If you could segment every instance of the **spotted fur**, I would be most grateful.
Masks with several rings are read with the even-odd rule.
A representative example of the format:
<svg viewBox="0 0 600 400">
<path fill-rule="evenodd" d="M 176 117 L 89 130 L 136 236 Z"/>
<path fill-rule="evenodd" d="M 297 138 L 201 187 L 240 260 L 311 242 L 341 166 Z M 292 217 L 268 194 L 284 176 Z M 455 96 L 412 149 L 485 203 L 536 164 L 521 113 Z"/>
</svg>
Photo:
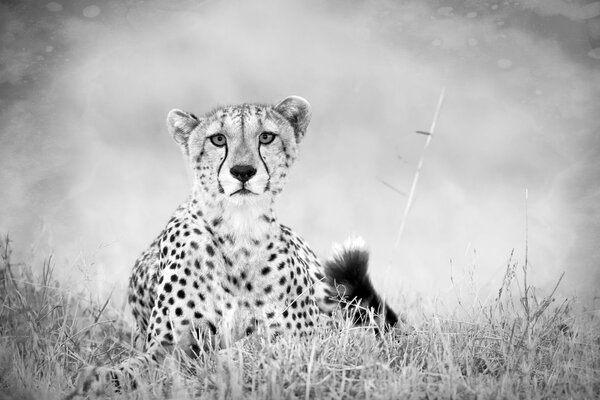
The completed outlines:
<svg viewBox="0 0 600 400">
<path fill-rule="evenodd" d="M 180 146 L 194 174 L 192 196 L 175 211 L 164 229 L 135 263 L 129 284 L 129 303 L 143 339 L 143 354 L 114 368 L 90 368 L 80 375 L 78 391 L 99 390 L 108 382 L 121 376 L 134 373 L 133 369 L 152 362 L 160 362 L 165 353 L 176 348 L 195 358 L 206 347 L 225 346 L 258 329 L 273 337 L 288 331 L 300 334 L 311 333 L 320 314 L 330 314 L 342 297 L 358 311 L 374 307 L 388 325 L 393 325 L 398 318 L 376 293 L 367 276 L 368 255 L 361 242 L 354 241 L 339 249 L 324 268 L 305 242 L 290 229 L 279 223 L 273 210 L 274 199 L 281 192 L 311 117 L 310 106 L 306 100 L 292 96 L 275 106 L 248 104 L 217 108 L 200 118 L 179 110 L 170 111 L 167 120 L 169 131 Z M 356 323 L 364 322 L 366 314 L 361 311 L 353 313 Z"/>
</svg>

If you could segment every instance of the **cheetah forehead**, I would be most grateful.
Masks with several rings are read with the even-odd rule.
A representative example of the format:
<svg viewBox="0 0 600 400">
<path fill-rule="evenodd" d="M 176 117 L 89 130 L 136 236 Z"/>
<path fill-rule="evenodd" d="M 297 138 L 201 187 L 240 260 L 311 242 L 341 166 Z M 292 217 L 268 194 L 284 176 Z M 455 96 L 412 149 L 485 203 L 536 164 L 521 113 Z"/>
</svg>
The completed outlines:
<svg viewBox="0 0 600 400">
<path fill-rule="evenodd" d="M 219 107 L 207 113 L 205 117 L 206 135 L 210 135 L 223 130 L 233 134 L 247 134 L 258 133 L 264 131 L 270 131 L 284 134 L 288 133 L 291 134 L 290 125 L 281 115 L 274 111 L 272 105 L 258 104 L 248 104 L 244 104 Z"/>
</svg>

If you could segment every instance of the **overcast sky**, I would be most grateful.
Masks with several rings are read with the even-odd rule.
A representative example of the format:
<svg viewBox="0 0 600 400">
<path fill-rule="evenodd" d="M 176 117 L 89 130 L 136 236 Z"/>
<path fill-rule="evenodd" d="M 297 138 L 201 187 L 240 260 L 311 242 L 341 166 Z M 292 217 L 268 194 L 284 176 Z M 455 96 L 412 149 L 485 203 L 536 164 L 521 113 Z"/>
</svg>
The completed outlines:
<svg viewBox="0 0 600 400">
<path fill-rule="evenodd" d="M 388 296 L 446 296 L 451 290 L 450 275 L 465 280 L 472 270 L 483 297 L 497 290 L 512 249 L 515 262 L 525 260 L 526 227 L 533 282 L 546 289 L 565 271 L 563 294 L 585 298 L 597 294 L 600 278 L 600 78 L 600 2 L 582 1 L 324 1 L 294 2 L 240 1 L 214 2 L 154 0 L 145 2 L 91 1 L 22 2 L 0 6 L 0 232 L 11 232 L 17 257 L 36 263 L 53 251 L 57 273 L 101 292 L 125 286 L 133 261 L 161 230 L 173 210 L 189 194 L 189 177 L 178 149 L 166 132 L 164 120 L 171 107 L 201 114 L 220 104 L 247 102 L 276 102 L 291 94 L 303 96 L 313 105 L 313 119 L 287 187 L 279 201 L 280 220 L 303 236 L 321 256 L 328 256 L 331 243 L 359 233 L 372 249 L 372 277 Z M 446 90 L 445 101 L 425 160 L 412 209 L 399 245 L 396 240 L 407 198 L 382 182 L 408 194 L 426 136 L 414 133 L 429 129 L 442 87 Z"/>
</svg>

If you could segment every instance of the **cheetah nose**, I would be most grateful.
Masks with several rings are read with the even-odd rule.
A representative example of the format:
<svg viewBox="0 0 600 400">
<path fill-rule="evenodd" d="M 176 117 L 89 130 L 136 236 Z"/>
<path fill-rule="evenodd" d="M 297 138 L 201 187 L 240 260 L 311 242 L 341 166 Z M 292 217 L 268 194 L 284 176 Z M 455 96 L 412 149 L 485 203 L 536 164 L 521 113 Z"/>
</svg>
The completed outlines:
<svg viewBox="0 0 600 400">
<path fill-rule="evenodd" d="M 231 175 L 235 177 L 235 178 L 243 183 L 249 180 L 256 174 L 257 170 L 253 166 L 249 165 L 234 165 L 230 170 Z"/>
</svg>

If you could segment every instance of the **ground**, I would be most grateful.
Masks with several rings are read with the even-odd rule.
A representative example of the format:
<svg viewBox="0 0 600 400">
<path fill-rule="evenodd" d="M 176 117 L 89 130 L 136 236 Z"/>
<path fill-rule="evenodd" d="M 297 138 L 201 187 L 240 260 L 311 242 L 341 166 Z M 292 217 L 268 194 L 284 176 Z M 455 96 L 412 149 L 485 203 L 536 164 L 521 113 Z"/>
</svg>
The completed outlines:
<svg viewBox="0 0 600 400">
<path fill-rule="evenodd" d="M 314 337 L 301 338 L 284 335 L 272 343 L 257 335 L 236 343 L 230 350 L 205 355 L 202 360 L 185 360 L 186 366 L 179 366 L 173 358 L 167 359 L 165 368 L 150 371 L 139 382 L 149 382 L 126 394 L 111 394 L 115 398 L 239 399 L 277 399 L 316 398 L 323 399 L 462 398 L 466 399 L 527 398 L 597 398 L 600 394 L 600 319 L 596 313 L 575 311 L 572 303 L 554 304 L 551 296 L 543 298 L 536 295 L 535 289 L 524 284 L 526 269 L 515 263 L 507 266 L 507 274 L 496 298 L 452 312 L 443 313 L 424 309 L 417 304 L 411 305 L 407 327 L 376 336 L 371 329 L 353 327 L 339 318 L 334 324 L 324 325 Z M 2 250 L 0 308 L 0 399 L 59 399 L 69 395 L 78 369 L 84 365 L 114 363 L 134 353 L 131 334 L 133 329 L 121 313 L 104 303 L 89 302 L 85 294 L 71 292 L 52 278 L 53 261 L 46 262 L 41 275 L 34 275 L 29 267 L 12 260 L 5 240 Z M 514 295 L 520 288 L 521 302 Z"/>
</svg>

